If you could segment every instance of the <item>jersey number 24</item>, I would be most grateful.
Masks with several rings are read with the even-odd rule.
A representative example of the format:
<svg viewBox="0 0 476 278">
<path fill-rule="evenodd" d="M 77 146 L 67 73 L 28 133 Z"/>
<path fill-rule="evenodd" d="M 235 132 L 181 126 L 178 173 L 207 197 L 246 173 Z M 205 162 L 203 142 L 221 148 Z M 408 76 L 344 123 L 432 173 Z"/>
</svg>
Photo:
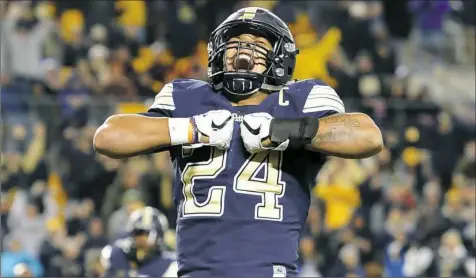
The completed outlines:
<svg viewBox="0 0 476 278">
<path fill-rule="evenodd" d="M 281 179 L 281 168 L 283 153 L 275 151 L 263 151 L 250 156 L 235 175 L 233 187 L 234 192 L 242 194 L 247 194 L 261 196 L 261 202 L 256 204 L 254 219 L 277 221 L 282 221 L 283 214 L 282 207 L 279 203 L 279 199 L 284 195 L 285 189 L 285 183 Z M 207 198 L 204 202 L 199 203 L 194 193 L 195 180 L 204 179 L 214 179 L 225 169 L 227 160 L 227 151 L 215 148 L 211 148 L 210 153 L 210 159 L 207 161 L 187 164 L 182 173 L 183 190 L 184 200 L 182 209 L 183 213 L 183 217 L 194 217 L 199 216 L 218 217 L 223 215 L 225 203 L 226 186 L 222 186 L 218 185 L 210 187 Z M 264 172 L 263 177 L 257 177 L 258 173 Z"/>
</svg>

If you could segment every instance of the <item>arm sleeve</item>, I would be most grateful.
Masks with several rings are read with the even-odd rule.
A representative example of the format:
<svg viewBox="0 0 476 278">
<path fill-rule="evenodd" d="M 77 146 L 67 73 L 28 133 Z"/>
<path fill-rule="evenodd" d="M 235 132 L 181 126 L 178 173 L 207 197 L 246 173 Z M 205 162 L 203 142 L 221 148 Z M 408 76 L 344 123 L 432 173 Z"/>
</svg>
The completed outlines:
<svg viewBox="0 0 476 278">
<path fill-rule="evenodd" d="M 343 102 L 333 88 L 327 85 L 323 84 L 317 84 L 312 87 L 308 94 L 304 104 L 302 112 L 303 116 L 308 116 L 315 117 L 319 118 L 328 116 L 339 113 L 345 113 L 345 108 Z"/>
</svg>

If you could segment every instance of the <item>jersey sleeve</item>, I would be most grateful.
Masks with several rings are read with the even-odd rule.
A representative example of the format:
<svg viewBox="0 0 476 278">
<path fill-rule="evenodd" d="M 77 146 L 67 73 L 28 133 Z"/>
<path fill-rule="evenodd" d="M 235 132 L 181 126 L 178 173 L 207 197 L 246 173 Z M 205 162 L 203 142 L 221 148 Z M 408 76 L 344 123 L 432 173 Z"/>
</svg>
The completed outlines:
<svg viewBox="0 0 476 278">
<path fill-rule="evenodd" d="M 154 117 L 172 117 L 175 109 L 174 95 L 173 94 L 174 90 L 174 86 L 173 82 L 172 82 L 165 85 L 161 90 L 155 97 L 154 101 L 146 113 L 141 113 L 142 115 Z"/>
<path fill-rule="evenodd" d="M 344 103 L 333 88 L 325 84 L 315 82 L 318 84 L 310 84 L 312 85 L 303 106 L 302 111 L 303 116 L 310 116 L 319 118 L 328 116 L 339 113 L 345 113 Z"/>
<path fill-rule="evenodd" d="M 176 261 L 172 261 L 168 267 L 163 274 L 162 277 L 178 277 L 178 263 Z"/>
</svg>

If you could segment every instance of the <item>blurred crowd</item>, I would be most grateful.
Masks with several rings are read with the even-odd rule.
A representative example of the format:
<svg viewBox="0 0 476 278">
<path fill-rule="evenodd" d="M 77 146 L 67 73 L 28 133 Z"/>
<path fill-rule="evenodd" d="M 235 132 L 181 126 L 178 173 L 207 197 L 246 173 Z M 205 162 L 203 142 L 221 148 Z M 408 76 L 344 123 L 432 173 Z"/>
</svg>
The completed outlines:
<svg viewBox="0 0 476 278">
<path fill-rule="evenodd" d="M 137 1 L 23 1 L 0 1 L 1 178 L 1 277 L 60 277 L 99 276 L 103 270 L 98 258 L 102 248 L 121 234 L 128 216 L 134 209 L 147 205 L 156 207 L 167 216 L 171 227 L 175 227 L 176 211 L 172 202 L 172 170 L 167 152 L 120 161 L 96 154 L 92 148 L 92 138 L 98 125 L 110 114 L 142 112 L 165 83 L 179 77 L 206 79 L 207 43 L 209 33 L 234 10 L 246 6 L 260 6 L 272 10 L 290 25 L 300 51 L 294 78 L 320 78 L 336 89 L 349 111 L 361 111 L 371 115 L 384 133 L 386 148 L 376 157 L 363 160 L 330 159 L 316 179 L 311 207 L 300 247 L 300 266 L 302 277 L 423 277 L 476 276 L 476 243 L 475 124 L 474 113 L 456 113 L 467 108 L 448 106 L 436 100 L 433 93 L 447 80 L 431 75 L 435 68 L 448 74 L 461 68 L 474 70 L 474 1 L 419 0 L 397 1 L 235 1 L 229 0 Z M 449 98 L 460 98 L 459 94 L 474 93 L 474 87 L 462 91 L 446 92 Z M 169 249 L 174 249 L 174 230 L 165 238 Z"/>
</svg>

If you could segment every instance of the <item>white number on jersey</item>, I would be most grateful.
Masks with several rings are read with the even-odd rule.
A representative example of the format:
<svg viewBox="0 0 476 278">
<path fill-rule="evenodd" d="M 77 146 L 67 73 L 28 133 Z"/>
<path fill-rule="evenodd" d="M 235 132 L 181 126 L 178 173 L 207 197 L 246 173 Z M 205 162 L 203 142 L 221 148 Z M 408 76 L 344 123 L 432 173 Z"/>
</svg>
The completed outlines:
<svg viewBox="0 0 476 278">
<path fill-rule="evenodd" d="M 243 165 L 234 178 L 234 190 L 236 193 L 262 196 L 262 201 L 255 206 L 255 219 L 278 221 L 282 221 L 283 211 L 282 206 L 278 204 L 279 199 L 285 194 L 285 184 L 281 179 L 281 164 L 283 156 L 283 152 L 272 151 L 268 151 L 251 155 Z M 205 216 L 214 217 L 222 216 L 224 211 L 225 201 L 226 187 L 218 185 L 212 186 L 209 190 L 207 199 L 203 202 L 199 203 L 193 191 L 194 187 L 194 181 L 198 179 L 213 179 L 225 169 L 227 157 L 227 151 L 215 148 L 210 148 L 210 159 L 204 162 L 190 163 L 186 165 L 182 174 L 183 190 L 184 199 L 183 208 L 183 217 Z M 258 178 L 257 176 L 260 171 L 264 172 L 264 178 Z"/>
</svg>

